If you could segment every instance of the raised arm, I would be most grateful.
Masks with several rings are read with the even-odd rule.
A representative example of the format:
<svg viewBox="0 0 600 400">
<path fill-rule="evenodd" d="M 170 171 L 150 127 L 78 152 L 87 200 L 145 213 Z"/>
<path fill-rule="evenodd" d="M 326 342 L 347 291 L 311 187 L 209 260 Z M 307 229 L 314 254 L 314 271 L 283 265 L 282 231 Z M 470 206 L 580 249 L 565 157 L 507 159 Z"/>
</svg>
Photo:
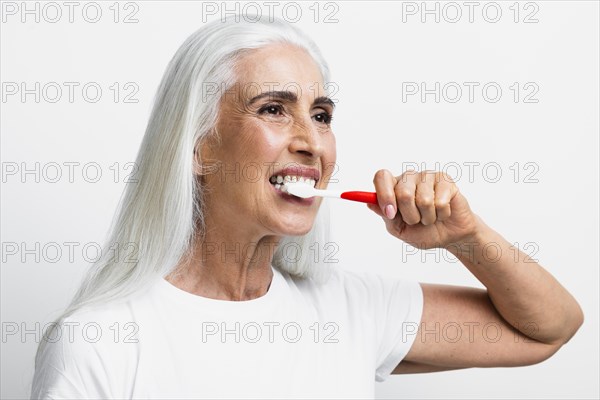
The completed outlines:
<svg viewBox="0 0 600 400">
<path fill-rule="evenodd" d="M 402 240 L 420 249 L 445 248 L 457 257 L 488 290 L 444 285 L 422 284 L 424 299 L 423 315 L 412 348 L 393 373 L 429 372 L 472 367 L 501 367 L 531 365 L 547 359 L 574 335 L 583 322 L 583 313 L 575 299 L 552 275 L 522 252 L 517 249 L 475 215 L 453 181 L 446 174 L 430 171 L 416 172 L 410 171 L 396 178 L 388 170 L 380 170 L 374 180 L 380 205 L 368 207 L 384 219 L 388 232 Z"/>
</svg>

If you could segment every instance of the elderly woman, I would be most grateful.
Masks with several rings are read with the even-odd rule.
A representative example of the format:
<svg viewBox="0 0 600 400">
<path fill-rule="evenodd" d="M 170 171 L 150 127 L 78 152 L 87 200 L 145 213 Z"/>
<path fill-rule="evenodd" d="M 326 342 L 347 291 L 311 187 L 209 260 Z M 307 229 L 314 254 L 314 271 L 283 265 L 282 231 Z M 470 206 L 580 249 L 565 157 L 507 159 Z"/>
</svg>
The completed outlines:
<svg viewBox="0 0 600 400">
<path fill-rule="evenodd" d="M 431 171 L 408 172 L 398 176 L 384 169 L 373 175 L 378 204 L 368 207 L 382 218 L 390 234 L 419 248 L 444 248 L 453 253 L 488 290 L 412 282 L 330 268 L 309 249 L 314 244 L 323 246 L 327 239 L 321 198 L 300 199 L 282 190 L 283 182 L 303 180 L 320 189 L 326 188 L 336 159 L 336 141 L 330 125 L 335 106 L 324 89 L 329 77 L 328 67 L 314 43 L 292 26 L 281 21 L 252 23 L 227 21 L 210 23 L 188 38 L 171 61 L 160 86 L 139 155 L 137 181 L 127 186 L 103 256 L 92 266 L 76 296 L 38 348 L 32 398 L 57 398 L 374 397 L 374 383 L 394 374 L 437 371 L 473 367 L 528 366 L 549 358 L 576 333 L 584 318 L 577 302 L 547 271 L 518 252 L 469 208 L 468 202 L 448 176 Z M 492 261 L 481 249 L 492 241 L 500 252 Z M 84 335 L 67 333 L 83 328 Z"/>
</svg>

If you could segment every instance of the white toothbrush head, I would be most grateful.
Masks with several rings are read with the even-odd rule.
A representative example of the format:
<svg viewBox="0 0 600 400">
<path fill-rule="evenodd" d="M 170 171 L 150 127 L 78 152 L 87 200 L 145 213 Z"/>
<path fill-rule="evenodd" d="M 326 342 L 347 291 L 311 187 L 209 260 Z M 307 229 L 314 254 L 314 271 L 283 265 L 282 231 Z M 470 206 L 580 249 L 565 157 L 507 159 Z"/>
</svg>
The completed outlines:
<svg viewBox="0 0 600 400">
<path fill-rule="evenodd" d="M 286 182 L 282 187 L 282 191 L 286 192 L 300 198 L 309 198 L 315 196 L 315 189 L 309 184 L 302 182 Z"/>
</svg>

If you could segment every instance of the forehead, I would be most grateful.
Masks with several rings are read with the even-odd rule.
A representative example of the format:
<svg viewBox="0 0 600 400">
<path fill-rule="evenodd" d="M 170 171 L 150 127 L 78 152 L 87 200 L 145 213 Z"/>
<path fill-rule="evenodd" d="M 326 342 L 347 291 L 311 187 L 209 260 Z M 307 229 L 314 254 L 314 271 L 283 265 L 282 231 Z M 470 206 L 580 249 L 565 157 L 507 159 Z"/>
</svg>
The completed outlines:
<svg viewBox="0 0 600 400">
<path fill-rule="evenodd" d="M 265 91 L 280 90 L 300 91 L 300 98 L 303 93 L 309 94 L 309 98 L 323 95 L 323 79 L 318 65 L 305 50 L 291 44 L 273 44 L 257 49 L 251 50 L 239 59 L 235 66 L 237 83 L 246 95 L 253 96 Z"/>
</svg>

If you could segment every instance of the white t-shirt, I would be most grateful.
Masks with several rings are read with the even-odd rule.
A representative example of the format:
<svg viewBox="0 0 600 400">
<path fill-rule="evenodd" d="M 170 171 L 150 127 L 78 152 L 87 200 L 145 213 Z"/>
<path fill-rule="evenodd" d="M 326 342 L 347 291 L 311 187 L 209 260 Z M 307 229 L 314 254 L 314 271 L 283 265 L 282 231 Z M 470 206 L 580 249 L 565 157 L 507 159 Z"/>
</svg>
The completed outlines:
<svg viewBox="0 0 600 400">
<path fill-rule="evenodd" d="M 311 398 L 374 398 L 374 382 L 385 380 L 410 349 L 422 314 L 423 296 L 419 283 L 334 268 L 334 272 L 326 284 L 317 284 L 313 280 L 297 278 L 273 268 L 273 279 L 266 295 L 249 301 L 230 301 L 210 299 L 186 292 L 161 279 L 147 290 L 133 295 L 122 302 L 80 310 L 64 321 L 45 349 L 32 386 L 31 398 Z"/>
</svg>

